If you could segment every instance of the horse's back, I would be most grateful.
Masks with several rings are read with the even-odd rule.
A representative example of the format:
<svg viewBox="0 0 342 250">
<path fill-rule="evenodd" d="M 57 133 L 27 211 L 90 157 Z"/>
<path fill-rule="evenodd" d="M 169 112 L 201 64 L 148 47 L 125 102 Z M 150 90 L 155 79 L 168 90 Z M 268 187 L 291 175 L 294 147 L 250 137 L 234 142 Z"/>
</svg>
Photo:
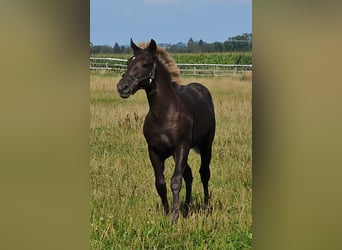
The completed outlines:
<svg viewBox="0 0 342 250">
<path fill-rule="evenodd" d="M 210 115 L 214 117 L 214 107 L 211 95 L 208 89 L 203 85 L 199 83 L 195 82 L 182 86 L 181 90 L 189 99 L 191 103 L 193 109 L 195 110 L 199 108 L 203 110 L 201 111 L 205 111 L 207 110 L 210 114 Z"/>
</svg>

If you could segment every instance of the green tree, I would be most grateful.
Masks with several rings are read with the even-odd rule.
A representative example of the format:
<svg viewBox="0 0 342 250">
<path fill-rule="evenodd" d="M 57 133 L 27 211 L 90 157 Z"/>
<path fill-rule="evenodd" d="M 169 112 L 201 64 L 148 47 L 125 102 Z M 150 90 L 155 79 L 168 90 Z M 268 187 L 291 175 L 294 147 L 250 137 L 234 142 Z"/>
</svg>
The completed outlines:
<svg viewBox="0 0 342 250">
<path fill-rule="evenodd" d="M 96 54 L 100 53 L 101 47 L 102 46 L 95 45 L 90 48 L 90 53 L 92 54 Z"/>
<path fill-rule="evenodd" d="M 240 52 L 247 51 L 251 51 L 252 47 L 252 34 L 250 33 L 243 33 L 242 35 L 238 35 L 233 37 L 229 37 L 223 44 L 224 51 L 242 51 Z"/>
<path fill-rule="evenodd" d="M 121 52 L 121 48 L 117 42 L 116 42 L 113 48 L 113 52 L 117 54 L 119 54 Z"/>
<path fill-rule="evenodd" d="M 107 45 L 103 45 L 101 46 L 100 47 L 100 53 L 103 54 L 108 54 L 113 53 L 113 50 L 111 46 Z"/>
<path fill-rule="evenodd" d="M 223 46 L 221 42 L 214 42 L 213 47 L 214 47 L 213 50 L 217 52 L 222 52 L 223 50 Z"/>
<path fill-rule="evenodd" d="M 193 45 L 194 43 L 193 39 L 190 37 L 190 39 L 188 41 L 187 45 L 188 47 Z"/>
</svg>

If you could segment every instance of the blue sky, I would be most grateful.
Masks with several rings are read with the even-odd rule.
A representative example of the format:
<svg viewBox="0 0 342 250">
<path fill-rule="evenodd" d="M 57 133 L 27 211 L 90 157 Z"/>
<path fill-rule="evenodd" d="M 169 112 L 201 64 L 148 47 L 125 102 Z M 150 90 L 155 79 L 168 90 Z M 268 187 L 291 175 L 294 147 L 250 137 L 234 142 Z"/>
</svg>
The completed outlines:
<svg viewBox="0 0 342 250">
<path fill-rule="evenodd" d="M 95 45 L 108 45 L 113 46 L 116 41 L 121 45 L 129 44 L 130 37 L 135 41 L 147 41 L 153 38 L 158 43 L 173 43 L 182 42 L 186 43 L 191 36 L 196 41 L 201 39 L 207 42 L 224 41 L 229 37 L 245 33 L 252 33 L 252 0 L 118 0 L 90 0 L 90 41 Z"/>
</svg>

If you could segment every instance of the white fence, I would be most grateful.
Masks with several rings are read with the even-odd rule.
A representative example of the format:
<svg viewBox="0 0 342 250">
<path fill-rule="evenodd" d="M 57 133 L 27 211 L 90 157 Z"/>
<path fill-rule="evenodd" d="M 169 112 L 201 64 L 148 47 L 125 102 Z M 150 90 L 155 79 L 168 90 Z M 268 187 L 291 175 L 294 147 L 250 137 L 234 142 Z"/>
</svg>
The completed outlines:
<svg viewBox="0 0 342 250">
<path fill-rule="evenodd" d="M 111 70 L 115 71 L 124 72 L 125 71 L 127 67 L 126 63 L 127 61 L 126 59 L 108 58 L 100 58 L 90 57 L 90 70 Z"/>
<path fill-rule="evenodd" d="M 211 76 L 228 76 L 234 73 L 244 73 L 252 71 L 252 65 L 250 64 L 243 65 L 237 64 L 176 64 L 180 70 L 182 75 Z M 127 68 L 126 59 L 108 58 L 100 58 L 90 57 L 90 70 L 107 70 L 115 72 L 121 73 L 125 72 Z"/>
</svg>

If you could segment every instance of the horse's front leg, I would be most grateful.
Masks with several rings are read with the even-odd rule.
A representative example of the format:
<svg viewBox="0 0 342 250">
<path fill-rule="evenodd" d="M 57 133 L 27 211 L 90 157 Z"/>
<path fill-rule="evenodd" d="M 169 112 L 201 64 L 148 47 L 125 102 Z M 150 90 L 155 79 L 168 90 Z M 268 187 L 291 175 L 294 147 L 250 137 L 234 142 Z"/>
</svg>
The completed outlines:
<svg viewBox="0 0 342 250">
<path fill-rule="evenodd" d="M 160 197 L 163 205 L 165 214 L 169 214 L 169 205 L 167 199 L 167 192 L 165 179 L 164 174 L 164 159 L 162 159 L 151 149 L 149 149 L 149 156 L 154 170 L 155 176 L 155 186 Z"/>
<path fill-rule="evenodd" d="M 182 178 L 187 162 L 189 151 L 190 149 L 187 147 L 180 147 L 173 155 L 175 162 L 175 168 L 174 173 L 171 179 L 171 187 L 173 194 L 172 218 L 172 223 L 177 223 L 179 215 L 179 193 L 181 189 L 182 183 Z"/>
</svg>

